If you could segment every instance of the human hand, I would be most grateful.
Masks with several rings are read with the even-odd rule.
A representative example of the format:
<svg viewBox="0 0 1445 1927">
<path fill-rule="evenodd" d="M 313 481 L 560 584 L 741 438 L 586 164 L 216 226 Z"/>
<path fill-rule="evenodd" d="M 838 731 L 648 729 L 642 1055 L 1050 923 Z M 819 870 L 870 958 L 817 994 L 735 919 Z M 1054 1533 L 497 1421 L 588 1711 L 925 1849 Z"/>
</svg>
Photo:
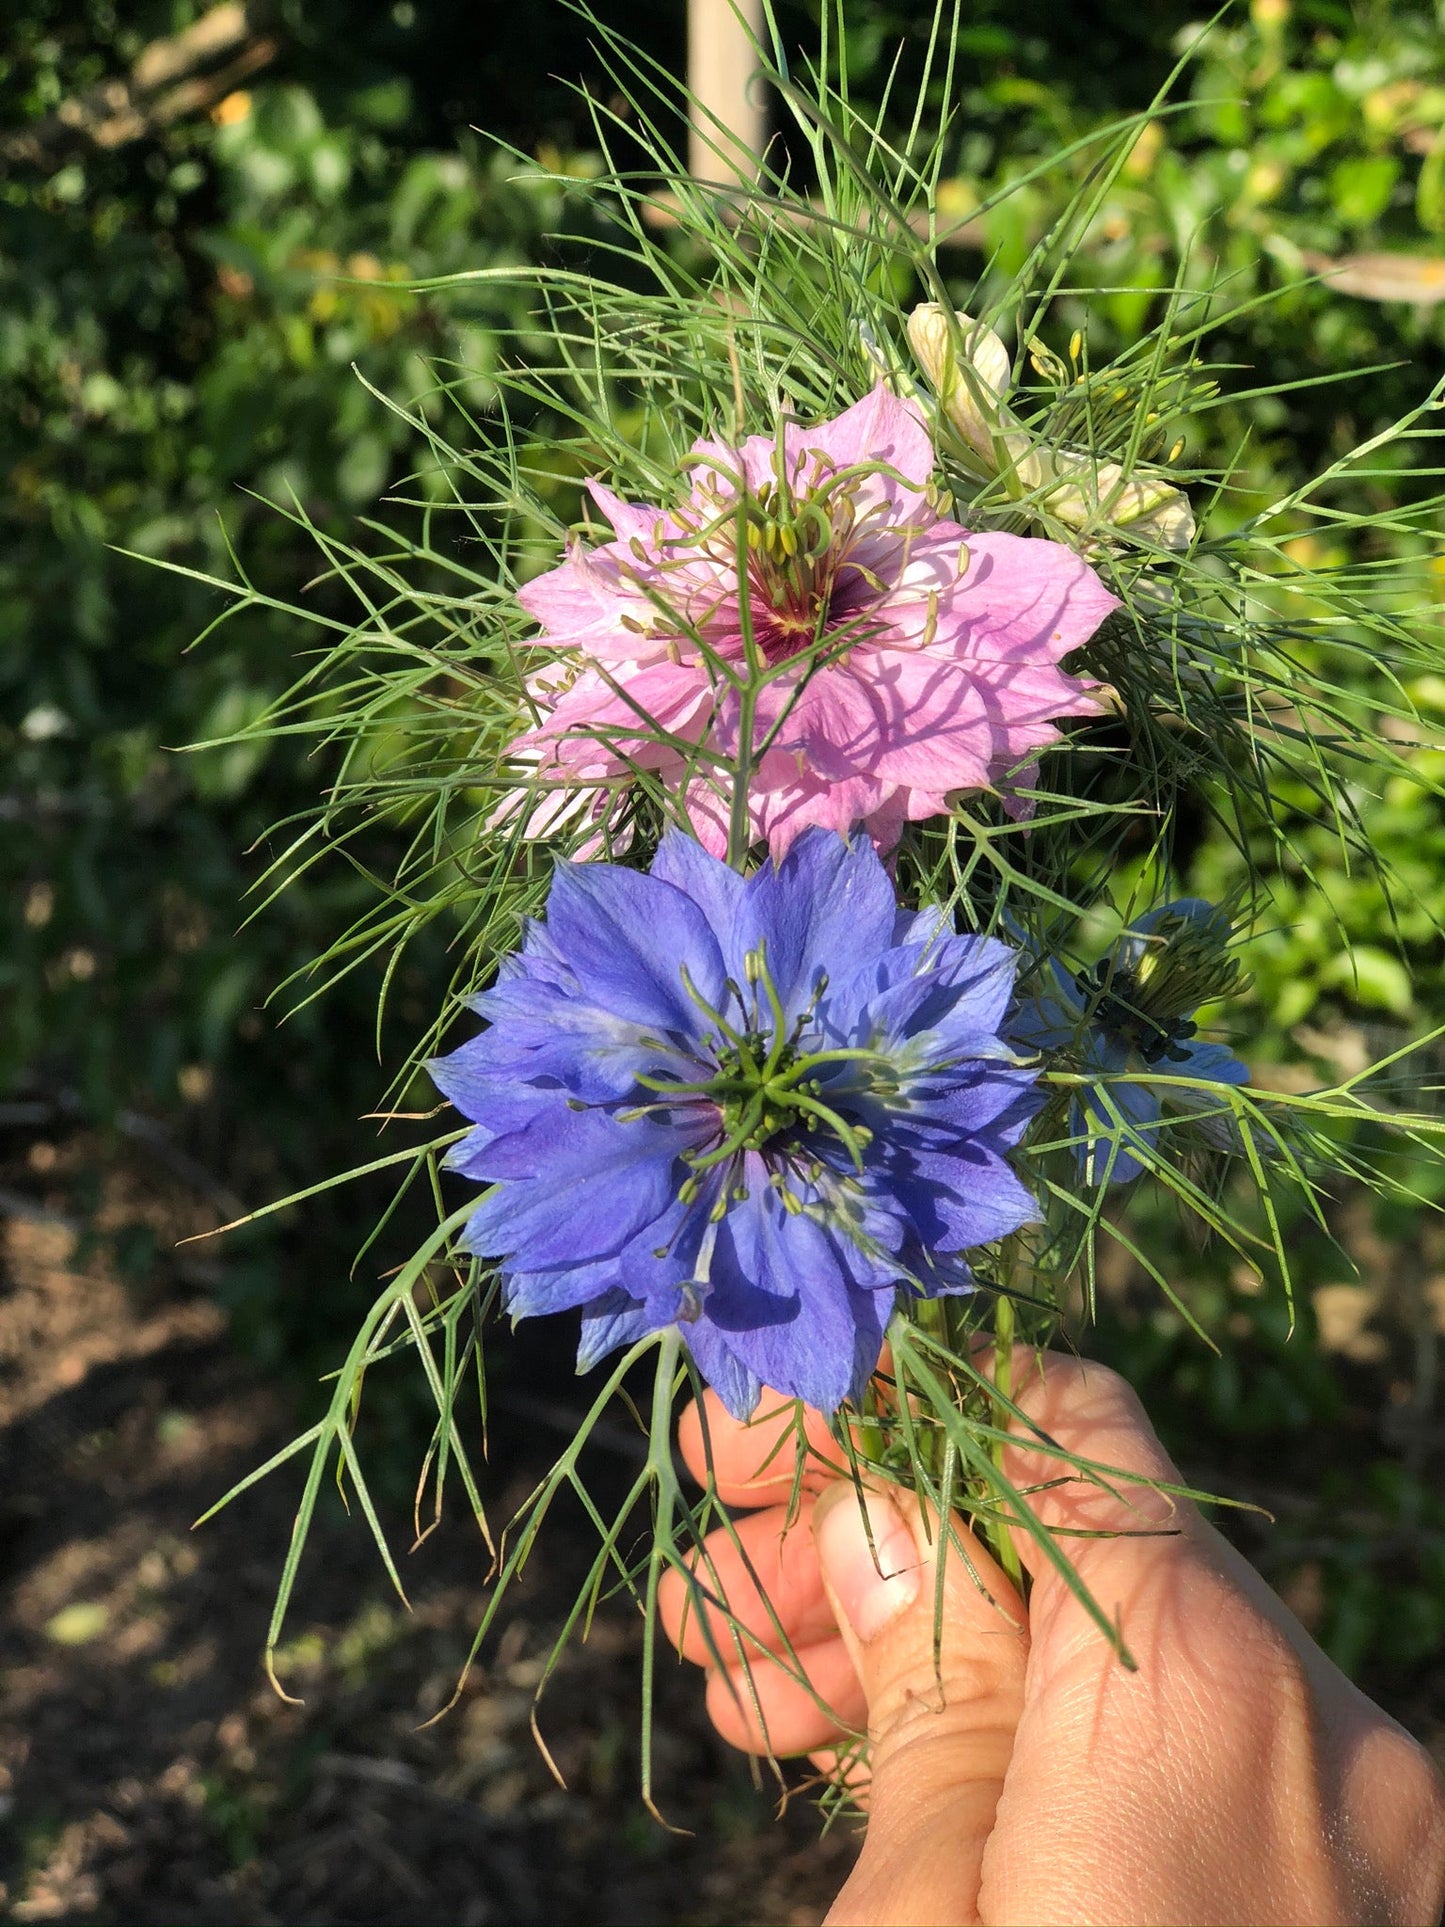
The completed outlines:
<svg viewBox="0 0 1445 1927">
<path fill-rule="evenodd" d="M 853 1728 L 870 1734 L 869 1824 L 859 1860 L 826 1919 L 836 1927 L 906 1927 L 906 1923 L 1360 1923 L 1436 1923 L 1445 1894 L 1445 1793 L 1427 1754 L 1338 1671 L 1241 1556 L 1191 1506 L 1146 1488 L 1069 1481 L 1035 1493 L 1036 1514 L 1056 1531 L 1131 1535 L 1066 1539 L 1066 1549 L 1095 1600 L 1116 1619 L 1138 1668 L 1130 1673 L 1025 1531 L 1013 1535 L 1033 1584 L 1027 1608 L 983 1545 L 962 1532 L 976 1581 L 953 1551 L 945 1561 L 941 1656 L 934 1664 L 936 1537 L 904 1494 L 867 1493 L 871 1546 L 852 1481 L 811 1465 L 800 1517 L 785 1531 L 794 1457 L 788 1443 L 769 1465 L 780 1422 L 738 1426 L 708 1393 L 707 1427 L 720 1498 L 747 1511 L 735 1524 L 753 1573 L 724 1529 L 709 1536 L 707 1580 L 746 1632 L 743 1658 L 725 1615 L 710 1607 L 712 1646 L 679 1574 L 667 1575 L 662 1616 L 683 1655 L 708 1667 L 707 1709 L 723 1737 L 750 1752 L 808 1753 L 829 1765 Z M 1131 1391 L 1114 1373 L 1086 1362 L 1018 1352 L 1016 1401 L 1042 1431 L 1080 1457 L 1160 1481 L 1181 1482 Z M 1059 1462 L 1019 1442 L 1004 1468 L 1019 1487 L 1059 1479 Z M 683 1417 L 679 1447 L 695 1476 L 705 1469 L 702 1427 L 695 1406 Z M 777 1662 L 786 1635 L 813 1691 Z M 838 1456 L 820 1419 L 808 1431 L 824 1460 Z"/>
</svg>

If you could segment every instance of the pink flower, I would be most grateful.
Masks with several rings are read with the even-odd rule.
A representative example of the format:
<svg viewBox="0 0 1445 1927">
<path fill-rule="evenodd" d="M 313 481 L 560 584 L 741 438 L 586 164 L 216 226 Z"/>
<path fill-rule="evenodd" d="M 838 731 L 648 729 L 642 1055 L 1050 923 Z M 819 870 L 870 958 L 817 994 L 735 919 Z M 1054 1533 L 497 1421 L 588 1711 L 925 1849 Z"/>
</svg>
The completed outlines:
<svg viewBox="0 0 1445 1927">
<path fill-rule="evenodd" d="M 896 842 L 905 823 L 945 811 L 951 792 L 985 790 L 1059 738 L 1058 718 L 1098 712 L 1096 686 L 1060 670 L 1059 660 L 1085 642 L 1116 603 L 1092 569 L 1068 547 L 1045 540 L 969 532 L 937 511 L 926 489 L 935 462 L 929 437 L 914 410 L 881 386 L 841 415 L 812 429 L 786 424 L 778 437 L 749 436 L 738 449 L 704 439 L 692 449 L 690 492 L 672 509 L 628 503 L 597 482 L 588 486 L 616 538 L 591 549 L 575 539 L 561 565 L 519 592 L 551 660 L 527 680 L 542 719 L 511 746 L 543 788 L 530 823 L 536 833 L 563 808 L 557 785 L 597 817 L 631 772 L 648 769 L 682 792 L 697 837 L 719 855 L 726 844 L 750 625 L 755 659 L 767 672 L 757 697 L 749 802 L 752 830 L 780 857 L 801 829 L 816 823 L 845 832 L 861 820 L 884 851 Z"/>
</svg>

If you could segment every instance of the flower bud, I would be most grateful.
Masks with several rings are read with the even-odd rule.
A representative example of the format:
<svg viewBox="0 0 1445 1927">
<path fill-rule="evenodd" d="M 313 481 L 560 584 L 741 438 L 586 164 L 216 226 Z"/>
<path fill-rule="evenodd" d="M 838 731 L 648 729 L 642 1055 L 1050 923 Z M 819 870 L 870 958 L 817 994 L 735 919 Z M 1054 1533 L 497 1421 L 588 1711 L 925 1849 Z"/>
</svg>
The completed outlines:
<svg viewBox="0 0 1445 1927">
<path fill-rule="evenodd" d="M 1129 997 L 1136 1010 L 1167 1027 L 1192 1014 L 1199 1006 L 1238 992 L 1246 983 L 1233 943 L 1233 925 L 1226 907 L 1191 898 L 1167 904 L 1136 920 L 1117 945 L 1108 970 L 1116 984 L 1127 984 Z"/>
<path fill-rule="evenodd" d="M 939 303 L 925 303 L 915 308 L 908 317 L 907 333 L 917 361 L 937 394 L 940 404 L 966 444 L 984 459 L 991 471 L 999 466 L 996 444 L 1005 431 L 1020 434 L 1016 420 L 1000 400 L 1012 376 L 1008 350 L 994 331 L 960 310 L 950 317 Z"/>
<path fill-rule="evenodd" d="M 1096 520 L 1171 550 L 1186 550 L 1194 537 L 1195 522 L 1185 493 L 1161 478 L 1145 475 L 1125 481 L 1123 468 L 1115 462 L 1094 463 L 1089 456 L 1069 450 L 1055 450 L 1049 459 L 1060 484 L 1045 497 L 1047 509 L 1067 525 L 1083 528 Z"/>
</svg>

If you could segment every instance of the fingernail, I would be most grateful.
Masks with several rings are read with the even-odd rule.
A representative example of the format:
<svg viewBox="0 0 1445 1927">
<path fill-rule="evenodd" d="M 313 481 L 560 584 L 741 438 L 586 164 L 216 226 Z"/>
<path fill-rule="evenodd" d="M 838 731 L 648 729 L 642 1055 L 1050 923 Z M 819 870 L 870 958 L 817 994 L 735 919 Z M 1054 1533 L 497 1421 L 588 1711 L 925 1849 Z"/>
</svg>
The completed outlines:
<svg viewBox="0 0 1445 1927">
<path fill-rule="evenodd" d="M 837 1484 L 821 1495 L 814 1512 L 814 1534 L 822 1569 L 837 1607 L 861 1642 L 869 1641 L 917 1599 L 921 1584 L 920 1559 L 914 1538 L 901 1514 L 885 1495 L 870 1490 L 861 1495 L 850 1485 Z"/>
</svg>

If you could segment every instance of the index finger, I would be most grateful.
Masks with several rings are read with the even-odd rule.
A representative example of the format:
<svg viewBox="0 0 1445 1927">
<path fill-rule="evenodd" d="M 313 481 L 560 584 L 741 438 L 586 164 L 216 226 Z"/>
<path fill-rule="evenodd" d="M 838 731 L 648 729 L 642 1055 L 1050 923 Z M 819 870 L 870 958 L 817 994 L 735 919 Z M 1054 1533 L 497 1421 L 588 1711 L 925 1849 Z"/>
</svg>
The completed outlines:
<svg viewBox="0 0 1445 1927">
<path fill-rule="evenodd" d="M 1005 1468 L 1014 1485 L 1033 1489 L 1028 1503 L 1038 1518 L 1050 1526 L 1076 1532 L 1132 1533 L 1188 1530 L 1198 1517 L 1191 1503 L 1157 1490 L 1157 1484 L 1183 1484 L 1182 1476 L 1165 1451 L 1133 1388 L 1113 1369 L 1072 1355 L 1020 1346 L 1014 1351 L 1012 1399 L 1028 1423 L 1011 1422 L 1014 1440 L 1005 1454 Z M 1072 1471 L 1068 1459 L 1043 1448 L 1050 1445 L 1097 1468 L 1097 1474 Z M 1077 1549 L 1079 1557 L 1108 1541 L 1083 1541 Z"/>
<path fill-rule="evenodd" d="M 1027 1423 L 1011 1421 L 1014 1440 L 1004 1454 L 1004 1470 L 1037 1522 L 1049 1532 L 1064 1534 L 1063 1550 L 1076 1577 L 1111 1618 L 1148 1592 L 1178 1561 L 1216 1544 L 1216 1536 L 1192 1501 L 1160 1489 L 1185 1483 L 1157 1436 L 1133 1389 L 1115 1371 L 1079 1357 L 1018 1347 L 1013 1358 L 1013 1399 Z M 1037 1632 L 1043 1619 L 1073 1620 L 1082 1610 L 1067 1581 L 1029 1528 L 1015 1525 L 1012 1534 L 1021 1559 L 1035 1581 L 1030 1610 Z M 1075 1470 L 1067 1458 L 1041 1448 L 1045 1443 L 1088 1464 Z"/>
<path fill-rule="evenodd" d="M 754 1418 L 742 1422 L 731 1417 L 710 1388 L 701 1402 L 690 1403 L 683 1412 L 678 1429 L 678 1447 L 689 1472 L 702 1485 L 712 1484 L 724 1504 L 749 1507 L 788 1503 L 796 1487 L 811 1494 L 849 1470 L 845 1453 L 835 1440 L 823 1415 L 797 1401 L 766 1392 Z M 801 1480 L 798 1461 L 802 1454 Z"/>
</svg>

